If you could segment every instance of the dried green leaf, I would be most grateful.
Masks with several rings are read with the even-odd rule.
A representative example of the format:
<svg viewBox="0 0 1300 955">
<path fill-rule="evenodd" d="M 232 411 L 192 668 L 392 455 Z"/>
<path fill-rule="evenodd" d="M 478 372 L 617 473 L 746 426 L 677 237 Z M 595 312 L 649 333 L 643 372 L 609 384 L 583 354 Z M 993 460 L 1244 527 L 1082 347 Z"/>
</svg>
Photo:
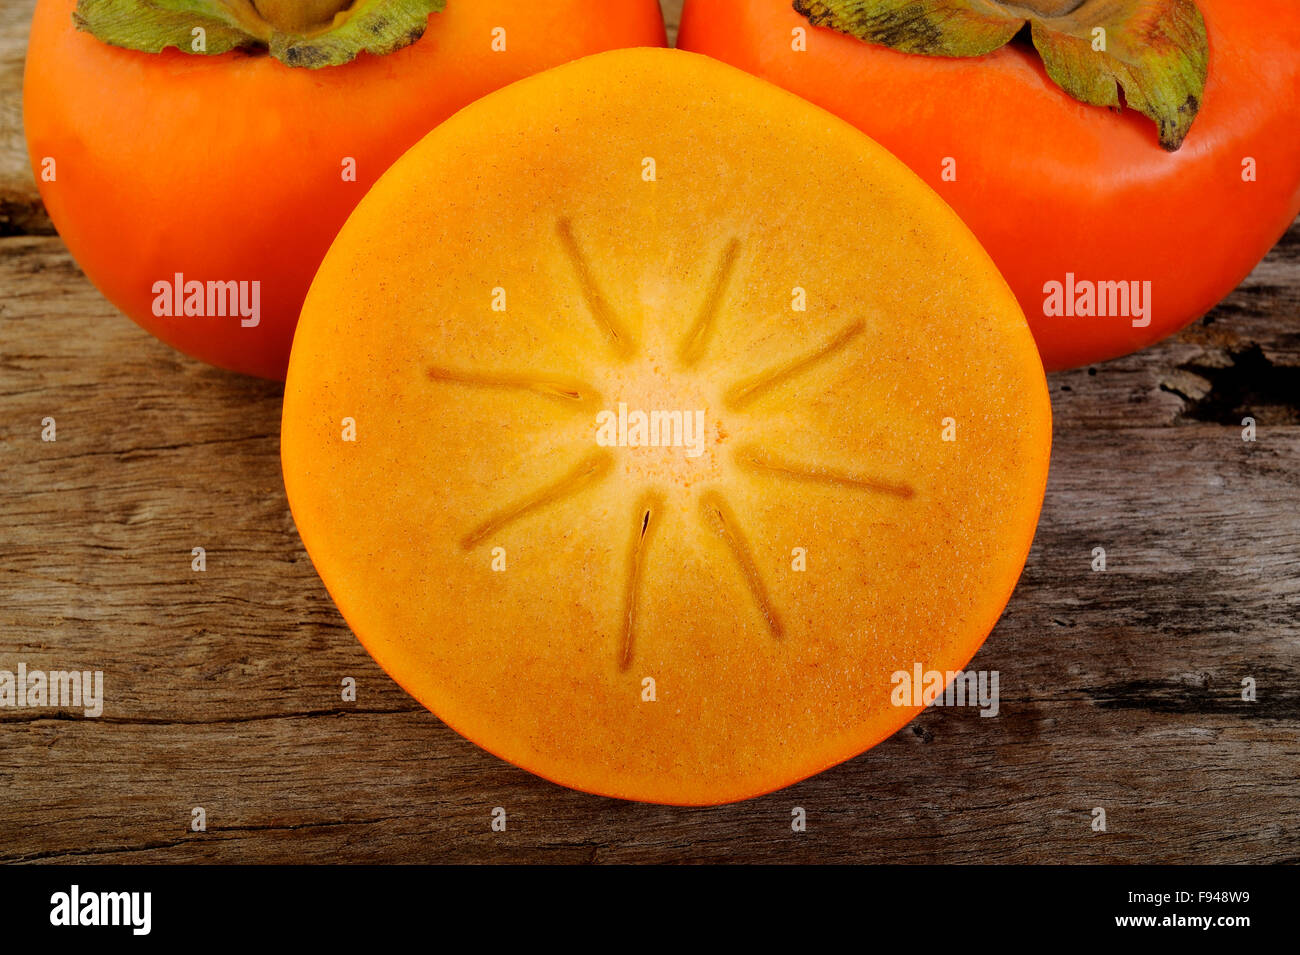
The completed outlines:
<svg viewBox="0 0 1300 955">
<path fill-rule="evenodd" d="M 1025 20 L 995 4 L 972 0 L 826 0 L 795 0 L 794 8 L 815 26 L 824 26 L 866 41 L 909 53 L 948 57 L 980 56 L 1002 47 L 1024 26 Z"/>
<path fill-rule="evenodd" d="M 235 49 L 263 49 L 289 66 L 313 68 L 346 64 L 363 52 L 384 56 L 422 37 L 430 15 L 444 10 L 446 0 L 358 0 L 352 5 L 340 0 L 336 16 L 329 1 L 263 3 L 260 8 L 251 0 L 79 0 L 74 16 L 75 26 L 112 45 L 153 53 L 172 46 L 186 53 L 219 54 Z M 261 11 L 302 15 L 299 20 L 322 20 L 297 28 L 283 28 Z M 196 48 L 196 33 L 201 29 L 204 41 Z"/>
<path fill-rule="evenodd" d="M 210 0 L 79 0 L 73 16 L 76 27 L 111 45 L 153 53 L 171 46 L 186 52 L 194 52 L 195 29 L 204 31 L 203 54 L 220 54 L 234 49 L 256 47 L 259 42 L 229 9 Z"/>
<path fill-rule="evenodd" d="M 1032 39 L 1052 80 L 1073 97 L 1089 104 L 1112 107 L 1121 106 L 1119 91 L 1123 90 L 1123 103 L 1156 122 L 1161 146 L 1170 151 L 1178 149 L 1188 134 L 1202 101 L 1208 69 L 1208 43 L 1203 19 L 1193 0 L 1091 0 L 1069 15 L 1032 21 Z"/>
<path fill-rule="evenodd" d="M 1073 98 L 1089 104 L 1117 108 L 1126 104 L 1156 122 L 1160 145 L 1169 150 L 1178 150 L 1189 131 L 1201 104 L 1208 71 L 1208 42 L 1204 22 L 1194 0 L 1021 0 L 1016 4 L 993 0 L 794 0 L 794 9 L 814 24 L 903 52 L 946 57 L 980 56 L 1002 47 L 1029 23 L 1033 42 L 1051 79 Z"/>
</svg>

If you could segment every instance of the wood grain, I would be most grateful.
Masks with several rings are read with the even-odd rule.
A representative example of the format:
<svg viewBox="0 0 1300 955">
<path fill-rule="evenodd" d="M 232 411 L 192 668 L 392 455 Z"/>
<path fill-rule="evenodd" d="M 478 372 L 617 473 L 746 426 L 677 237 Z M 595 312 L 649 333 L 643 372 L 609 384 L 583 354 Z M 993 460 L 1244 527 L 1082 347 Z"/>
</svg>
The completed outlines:
<svg viewBox="0 0 1300 955">
<path fill-rule="evenodd" d="M 107 686 L 103 717 L 0 708 L 0 861 L 297 862 L 380 861 L 1300 862 L 1300 688 L 1296 663 L 1300 640 L 1300 229 L 1294 229 L 1247 282 L 1212 314 L 1163 346 L 1099 367 L 1051 376 L 1057 440 L 1042 524 L 1017 594 L 972 666 L 1001 672 L 1002 714 L 985 720 L 969 709 L 932 709 L 873 751 L 785 791 L 742 804 L 699 811 L 630 804 L 575 793 L 534 778 L 473 747 L 416 704 L 373 664 L 336 613 L 297 537 L 284 497 L 278 463 L 279 386 L 210 370 L 171 351 L 115 312 L 86 281 L 40 215 L 14 122 L 24 0 L 0 13 L 0 211 L 8 234 L 0 240 L 0 668 L 103 669 Z M 1260 423 L 1257 443 L 1242 442 L 1239 421 L 1249 413 Z M 499 805 L 510 814 L 507 832 L 492 833 L 489 813 Z M 791 832 L 791 807 L 808 810 L 808 832 Z M 340 680 L 358 681 L 357 703 L 340 701 Z M 191 548 L 207 548 L 207 572 L 191 571 Z M 1092 808 L 1107 808 L 1108 832 L 1091 831 Z M 207 810 L 208 831 L 189 831 L 192 808 Z M 1241 702 L 1241 680 L 1257 680 L 1258 702 Z M 57 420 L 57 442 L 40 440 L 44 417 Z M 1108 570 L 1091 570 L 1095 546 L 1107 548 Z"/>
<path fill-rule="evenodd" d="M 684 0 L 661 0 L 661 5 L 663 9 L 670 44 L 675 46 Z"/>
<path fill-rule="evenodd" d="M 39 199 L 27 155 L 22 132 L 22 78 L 26 48 L 26 40 L 35 0 L 7 0 L 0 8 L 0 236 L 20 234 L 54 234 L 54 229 Z"/>
</svg>

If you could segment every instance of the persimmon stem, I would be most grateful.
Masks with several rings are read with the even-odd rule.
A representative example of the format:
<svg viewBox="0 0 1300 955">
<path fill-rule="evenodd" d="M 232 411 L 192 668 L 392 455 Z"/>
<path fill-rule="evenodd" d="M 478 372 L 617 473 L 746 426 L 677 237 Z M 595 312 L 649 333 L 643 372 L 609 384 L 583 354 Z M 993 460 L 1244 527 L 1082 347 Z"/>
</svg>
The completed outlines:
<svg viewBox="0 0 1300 955">
<path fill-rule="evenodd" d="M 355 0 L 246 0 L 242 3 L 237 0 L 231 7 L 247 7 L 254 16 L 273 28 L 282 32 L 303 35 L 309 35 L 328 29 L 334 25 L 336 15 L 347 11 L 354 6 Z"/>
<path fill-rule="evenodd" d="M 1085 0 L 1013 0 L 1013 2 L 1003 2 L 997 0 L 998 4 L 1014 14 L 1033 15 L 1044 17 L 1056 17 L 1070 14 L 1082 6 Z"/>
</svg>

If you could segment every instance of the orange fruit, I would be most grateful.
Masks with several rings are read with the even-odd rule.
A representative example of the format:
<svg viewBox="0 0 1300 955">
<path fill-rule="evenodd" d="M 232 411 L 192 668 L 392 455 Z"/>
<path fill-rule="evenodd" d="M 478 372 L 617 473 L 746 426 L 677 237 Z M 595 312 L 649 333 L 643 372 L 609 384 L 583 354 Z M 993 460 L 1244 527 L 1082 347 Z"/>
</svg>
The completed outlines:
<svg viewBox="0 0 1300 955">
<path fill-rule="evenodd" d="M 1205 314 L 1239 285 L 1300 214 L 1300 6 L 1292 0 L 1197 0 L 1210 42 L 1208 79 L 1190 135 L 1176 153 L 1161 149 L 1155 124 L 1135 111 L 1082 105 L 1051 81 L 1032 46 L 1012 43 L 982 57 L 954 58 L 905 54 L 809 24 L 789 0 L 687 0 L 678 43 L 771 81 L 843 117 L 897 155 L 947 200 L 986 247 L 1022 303 L 1048 371 L 1069 368 L 1125 355 L 1158 342 Z M 1097 15 L 1149 14 L 1162 4 L 1086 4 Z M 1047 7 L 1033 2 L 980 4 L 993 13 Z M 792 49 L 792 30 L 806 33 L 806 49 Z M 1142 41 L 1145 48 L 1170 43 L 1168 34 Z"/>
<path fill-rule="evenodd" d="M 897 672 L 958 670 L 970 660 L 1002 612 L 1027 557 L 1044 490 L 1050 449 L 1050 404 L 1033 339 L 1012 294 L 972 235 L 935 194 L 899 162 L 846 123 L 765 82 L 701 56 L 663 49 L 602 53 L 522 81 L 465 108 L 400 159 L 359 206 L 330 250 L 309 294 L 294 343 L 285 395 L 282 454 L 287 492 L 304 543 L 340 611 L 371 654 L 404 688 L 464 736 L 521 767 L 570 787 L 623 798 L 677 804 L 721 803 L 772 791 L 856 755 L 904 726 L 921 707 L 894 702 Z"/>
<path fill-rule="evenodd" d="M 430 18 L 421 39 L 386 56 L 363 54 L 348 64 L 317 69 L 292 68 L 264 53 L 239 51 L 204 56 L 169 48 L 155 54 L 112 46 L 74 26 L 75 0 L 39 0 L 33 21 L 24 78 L 24 119 L 29 154 L 45 206 L 73 257 L 102 293 L 148 332 L 195 358 L 236 372 L 283 379 L 294 330 L 308 287 L 328 247 L 349 214 L 384 169 L 433 127 L 476 98 L 532 73 L 602 50 L 665 41 L 658 0 L 604 0 L 596 17 L 585 0 L 454 0 Z M 173 308 L 166 286 L 206 290 L 205 305 L 187 309 L 178 290 Z M 505 50 L 493 47 L 495 30 L 509 37 Z M 293 5 L 261 2 L 264 11 Z"/>
</svg>

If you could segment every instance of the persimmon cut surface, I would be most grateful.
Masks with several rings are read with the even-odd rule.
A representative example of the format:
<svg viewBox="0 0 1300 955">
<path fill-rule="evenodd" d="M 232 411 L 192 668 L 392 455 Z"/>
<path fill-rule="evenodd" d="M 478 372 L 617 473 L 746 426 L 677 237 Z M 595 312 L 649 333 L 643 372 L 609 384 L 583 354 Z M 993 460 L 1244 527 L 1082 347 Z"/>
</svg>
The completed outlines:
<svg viewBox="0 0 1300 955">
<path fill-rule="evenodd" d="M 773 86 L 704 57 L 665 49 L 603 53 L 522 81 L 470 106 L 423 139 L 380 180 L 335 241 L 309 294 L 290 359 L 281 445 L 287 491 L 303 541 L 343 615 L 372 655 L 408 691 L 464 736 L 519 766 L 572 788 L 674 805 L 720 803 L 772 791 L 856 755 L 905 725 L 921 707 L 891 703 L 896 671 L 961 669 L 1003 611 L 1030 547 L 1049 467 L 1050 411 L 1043 373 L 1025 318 L 986 254 L 944 203 L 900 163 L 849 125 Z"/>
</svg>

